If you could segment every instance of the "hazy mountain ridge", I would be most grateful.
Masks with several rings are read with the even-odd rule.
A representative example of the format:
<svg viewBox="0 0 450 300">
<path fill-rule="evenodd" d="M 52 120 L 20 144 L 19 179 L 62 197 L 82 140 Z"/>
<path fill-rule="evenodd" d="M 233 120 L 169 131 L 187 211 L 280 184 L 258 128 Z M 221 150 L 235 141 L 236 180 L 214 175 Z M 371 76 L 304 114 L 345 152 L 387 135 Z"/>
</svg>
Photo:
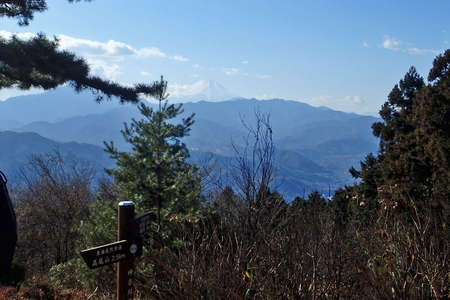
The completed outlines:
<svg viewBox="0 0 450 300">
<path fill-rule="evenodd" d="M 281 191 L 290 196 L 302 190 L 309 191 L 314 188 L 324 190 L 331 186 L 335 188 L 353 182 L 347 171 L 352 165 L 356 165 L 369 152 L 377 150 L 377 140 L 372 136 L 370 127 L 377 119 L 372 117 L 336 111 L 323 107 L 317 108 L 301 102 L 278 99 L 263 100 L 237 98 L 232 100 L 219 102 L 189 102 L 184 104 L 185 116 L 195 112 L 195 121 L 189 136 L 184 140 L 193 153 L 192 161 L 201 161 L 206 153 L 213 153 L 222 168 L 230 165 L 230 160 L 235 154 L 232 144 L 239 148 L 243 146 L 246 134 L 243 122 L 251 127 L 255 122 L 255 112 L 270 114 L 271 125 L 277 152 L 276 158 L 278 179 L 275 185 Z M 128 149 L 120 132 L 124 122 L 130 122 L 132 118 L 140 119 L 140 115 L 135 105 L 120 105 L 115 100 L 98 105 L 90 93 L 70 94 L 67 89 L 41 94 L 32 100 L 33 96 L 16 97 L 0 104 L 0 117 L 4 116 L 3 106 L 8 108 L 8 118 L 18 124 L 29 118 L 34 121 L 13 129 L 18 132 L 35 132 L 60 144 L 65 144 L 73 141 L 101 146 L 93 152 L 102 151 L 104 141 L 114 141 L 119 148 Z M 41 114 L 42 110 L 50 109 L 58 106 L 58 113 L 47 113 Z M 26 114 L 20 113 L 25 104 Z M 77 102 L 75 111 L 72 106 L 73 102 Z M 62 97 L 59 103 L 57 97 Z M 47 100 L 46 94 L 50 94 Z"/>
<path fill-rule="evenodd" d="M 4 171 L 9 177 L 16 178 L 19 174 L 19 170 L 27 164 L 32 155 L 51 153 L 57 151 L 63 155 L 75 158 L 89 164 L 98 173 L 103 172 L 104 167 L 113 167 L 114 163 L 103 150 L 103 149 L 97 146 L 84 143 L 71 142 L 69 143 L 59 143 L 41 136 L 38 133 L 28 132 L 19 133 L 10 131 L 0 131 L 0 170 Z"/>
<path fill-rule="evenodd" d="M 117 100 L 111 101 L 105 100 L 100 104 L 95 101 L 95 95 L 87 91 L 76 93 L 68 87 L 63 87 L 39 94 L 13 97 L 4 101 L 0 101 L 0 120 L 9 120 L 9 122 L 25 124 L 38 121 L 56 122 L 64 120 L 68 118 L 80 115 L 103 113 L 114 108 L 128 105 L 120 105 Z M 3 124 L 4 127 L 0 129 L 10 129 Z"/>
</svg>

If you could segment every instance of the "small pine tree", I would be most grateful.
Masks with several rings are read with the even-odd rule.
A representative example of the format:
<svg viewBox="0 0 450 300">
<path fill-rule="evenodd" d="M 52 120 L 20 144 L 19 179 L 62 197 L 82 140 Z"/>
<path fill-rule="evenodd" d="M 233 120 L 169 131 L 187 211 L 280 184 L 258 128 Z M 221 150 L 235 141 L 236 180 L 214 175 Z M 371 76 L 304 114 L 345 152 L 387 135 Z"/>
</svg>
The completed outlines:
<svg viewBox="0 0 450 300">
<path fill-rule="evenodd" d="M 139 120 L 132 119 L 131 124 L 126 124 L 122 134 L 126 141 L 132 145 L 132 152 L 122 152 L 117 149 L 112 142 L 105 144 L 106 150 L 117 163 L 118 168 L 106 170 L 109 174 L 113 175 L 122 192 L 125 199 L 135 201 L 140 209 L 157 211 L 160 222 L 162 217 L 177 213 L 186 214 L 193 212 L 200 205 L 201 180 L 196 166 L 190 164 L 186 161 L 189 156 L 189 151 L 181 139 L 189 134 L 190 128 L 194 121 L 194 113 L 178 123 L 171 121 L 182 113 L 182 105 L 168 104 L 166 91 L 167 83 L 161 76 L 160 88 L 157 98 L 159 105 L 157 111 L 143 103 L 139 104 L 138 109 L 145 119 Z"/>
</svg>

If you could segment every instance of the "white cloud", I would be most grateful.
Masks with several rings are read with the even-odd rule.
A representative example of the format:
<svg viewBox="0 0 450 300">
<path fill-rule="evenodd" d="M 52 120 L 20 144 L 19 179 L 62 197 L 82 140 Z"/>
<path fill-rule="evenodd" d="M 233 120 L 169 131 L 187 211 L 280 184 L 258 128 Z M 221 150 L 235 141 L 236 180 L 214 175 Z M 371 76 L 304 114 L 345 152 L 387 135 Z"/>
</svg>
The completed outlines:
<svg viewBox="0 0 450 300">
<path fill-rule="evenodd" d="M 320 96 L 307 99 L 299 99 L 299 101 L 315 106 L 324 106 L 336 110 L 344 111 L 349 112 L 354 112 L 363 114 L 367 114 L 367 106 L 362 96 L 356 95 L 352 95 L 341 97 L 335 97 L 328 95 L 322 95 Z"/>
<path fill-rule="evenodd" d="M 122 42 L 111 40 L 105 42 L 101 42 L 76 38 L 64 35 L 59 35 L 58 38 L 60 41 L 60 48 L 70 50 L 84 55 L 105 56 L 111 56 L 121 58 L 128 56 L 135 56 L 141 58 L 153 57 L 169 59 L 182 62 L 190 61 L 189 59 L 183 56 L 179 55 L 170 56 L 157 47 L 134 48 L 132 46 Z"/>
<path fill-rule="evenodd" d="M 141 71 L 140 74 L 145 77 L 148 77 L 152 75 L 152 74 L 146 71 Z"/>
<path fill-rule="evenodd" d="M 172 59 L 178 61 L 182 62 L 186 62 L 190 60 L 189 59 L 180 55 L 176 55 L 172 57 Z"/>
<path fill-rule="evenodd" d="M 361 96 L 346 96 L 345 98 L 344 96 L 344 101 L 348 101 L 349 103 L 358 104 L 363 104 L 364 102 Z"/>
<path fill-rule="evenodd" d="M 240 72 L 241 71 L 237 68 L 223 68 L 222 71 L 228 76 L 235 76 L 239 74 Z"/>
<path fill-rule="evenodd" d="M 170 55 L 156 47 L 150 47 L 136 48 L 123 42 L 113 40 L 109 40 L 105 42 L 78 38 L 62 34 L 55 36 L 59 41 L 59 48 L 63 50 L 68 50 L 84 58 L 91 68 L 93 74 L 104 76 L 109 79 L 116 80 L 124 73 L 121 69 L 122 63 L 127 58 L 133 58 L 141 63 L 146 59 L 151 58 L 164 59 L 182 62 L 186 62 L 190 60 L 182 55 Z M 21 39 L 29 39 L 37 35 L 27 32 L 15 34 Z M 6 38 L 11 38 L 15 33 L 3 30 L 0 30 L 0 36 Z M 142 76 L 149 76 L 152 74 L 144 75 L 141 73 Z"/>
<path fill-rule="evenodd" d="M 126 56 L 135 54 L 138 52 L 132 47 L 124 43 L 112 40 L 105 42 L 101 42 L 83 39 L 76 38 L 64 35 L 58 35 L 57 37 L 59 40 L 60 48 L 67 50 L 73 51 L 84 55 L 88 55 L 117 56 Z"/>
<path fill-rule="evenodd" d="M 385 36 L 383 42 L 382 41 L 382 46 L 383 48 L 391 50 L 396 51 L 400 50 L 400 46 L 402 43 L 402 42 L 394 38 L 387 36 Z"/>
<path fill-rule="evenodd" d="M 148 48 L 144 48 L 137 50 L 135 50 L 135 54 L 140 57 L 153 57 L 168 58 L 168 55 L 160 50 L 160 49 L 155 47 L 152 47 Z"/>
<path fill-rule="evenodd" d="M 94 74 L 103 76 L 109 79 L 114 80 L 123 73 L 120 69 L 119 65 L 113 63 L 109 63 L 105 61 L 100 59 L 90 58 L 88 57 L 86 60 Z"/>
<path fill-rule="evenodd" d="M 410 54 L 418 55 L 431 54 L 436 55 L 440 53 L 442 51 L 431 49 L 423 49 L 412 47 L 414 48 L 409 48 L 405 50 Z"/>
<path fill-rule="evenodd" d="M 197 94 L 201 92 L 207 87 L 208 83 L 206 80 L 200 80 L 191 84 L 177 84 L 179 83 L 168 84 L 168 91 L 171 97 L 179 98 L 196 95 Z"/>
<path fill-rule="evenodd" d="M 128 56 L 134 56 L 140 58 L 154 57 L 159 58 L 163 58 L 183 62 L 189 61 L 189 59 L 180 55 L 168 55 L 160 49 L 156 47 L 135 48 L 128 44 L 119 41 L 111 40 L 104 42 L 77 38 L 62 34 L 57 35 L 59 42 L 60 49 L 69 50 L 85 57 L 92 56 L 101 56 L 113 58 L 120 60 Z M 22 39 L 30 39 L 36 35 L 32 33 L 16 33 L 17 36 Z M 0 36 L 6 38 L 10 38 L 14 33 L 3 30 L 0 30 Z"/>
<path fill-rule="evenodd" d="M 100 75 L 112 80 L 115 80 L 123 73 L 120 69 L 120 67 L 117 63 L 109 61 L 108 57 L 123 56 L 133 54 L 134 49 L 130 46 L 120 42 L 113 41 L 109 41 L 106 43 L 102 43 L 94 41 L 79 39 L 64 35 L 58 35 L 59 45 L 61 49 L 68 50 L 81 54 L 85 57 L 86 61 L 95 75 Z M 14 33 L 2 30 L 0 30 L 0 36 L 9 39 L 15 34 L 19 39 L 27 40 L 36 36 L 35 34 L 27 32 L 25 33 Z"/>
<path fill-rule="evenodd" d="M 35 34 L 29 32 L 21 33 L 14 33 L 3 30 L 0 30 L 0 36 L 6 39 L 8 39 L 15 35 L 20 39 L 27 40 L 32 38 L 36 36 Z"/>
<path fill-rule="evenodd" d="M 277 98 L 274 94 L 266 93 L 262 93 L 264 94 L 260 94 L 254 97 L 257 99 L 260 100 L 269 100 Z"/>
<path fill-rule="evenodd" d="M 256 76 L 255 74 L 256 78 L 263 79 L 268 79 L 272 78 L 272 76 L 267 74 L 256 74 Z"/>
<path fill-rule="evenodd" d="M 423 55 L 430 54 L 435 55 L 439 54 L 442 50 L 430 49 L 421 48 L 413 47 L 409 47 L 410 43 L 406 43 L 394 38 L 387 36 L 386 35 L 382 43 L 382 47 L 386 49 L 395 51 L 399 51 L 413 55 Z"/>
<path fill-rule="evenodd" d="M 241 63 L 245 65 L 249 63 L 247 60 L 243 60 Z"/>
</svg>

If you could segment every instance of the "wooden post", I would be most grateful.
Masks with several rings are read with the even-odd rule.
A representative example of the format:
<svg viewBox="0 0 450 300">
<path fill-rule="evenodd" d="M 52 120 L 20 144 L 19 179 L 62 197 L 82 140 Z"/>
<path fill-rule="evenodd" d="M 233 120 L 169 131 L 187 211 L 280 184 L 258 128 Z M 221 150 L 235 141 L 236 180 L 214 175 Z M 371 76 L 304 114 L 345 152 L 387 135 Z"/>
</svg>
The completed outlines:
<svg viewBox="0 0 450 300">
<path fill-rule="evenodd" d="M 129 300 L 133 299 L 132 279 L 134 270 L 134 258 L 129 258 L 119 262 L 117 270 L 117 300 Z M 124 240 L 128 240 L 132 238 L 129 225 L 134 218 L 135 211 L 135 206 L 134 202 L 130 201 L 123 201 L 119 203 L 118 212 L 118 241 Z"/>
</svg>

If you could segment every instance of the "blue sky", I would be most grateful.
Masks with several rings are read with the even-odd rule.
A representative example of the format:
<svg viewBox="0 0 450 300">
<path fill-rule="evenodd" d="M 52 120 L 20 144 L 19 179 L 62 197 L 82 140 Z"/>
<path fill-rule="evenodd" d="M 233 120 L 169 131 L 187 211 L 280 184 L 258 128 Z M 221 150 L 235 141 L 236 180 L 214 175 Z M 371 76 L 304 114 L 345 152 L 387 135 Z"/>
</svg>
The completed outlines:
<svg viewBox="0 0 450 300">
<path fill-rule="evenodd" d="M 50 36 L 59 36 L 62 47 L 88 59 L 94 73 L 125 83 L 156 81 L 161 74 L 170 82 L 172 94 L 179 96 L 196 92 L 205 80 L 213 80 L 222 84 L 233 94 L 245 97 L 269 98 L 278 97 L 360 113 L 375 113 L 386 99 L 387 94 L 413 64 L 425 77 L 436 54 L 450 47 L 450 1 L 335 1 L 241 0 L 223 1 L 215 0 L 165 1 L 135 0 L 131 1 L 111 0 L 98 0 L 88 3 L 71 4 L 61 0 L 48 0 L 49 10 L 36 15 L 30 26 L 20 28 L 14 20 L 1 19 L 0 34 L 7 35 L 12 32 L 27 33 L 43 32 Z M 0 99 L 12 95 L 13 91 L 0 91 Z"/>
</svg>

